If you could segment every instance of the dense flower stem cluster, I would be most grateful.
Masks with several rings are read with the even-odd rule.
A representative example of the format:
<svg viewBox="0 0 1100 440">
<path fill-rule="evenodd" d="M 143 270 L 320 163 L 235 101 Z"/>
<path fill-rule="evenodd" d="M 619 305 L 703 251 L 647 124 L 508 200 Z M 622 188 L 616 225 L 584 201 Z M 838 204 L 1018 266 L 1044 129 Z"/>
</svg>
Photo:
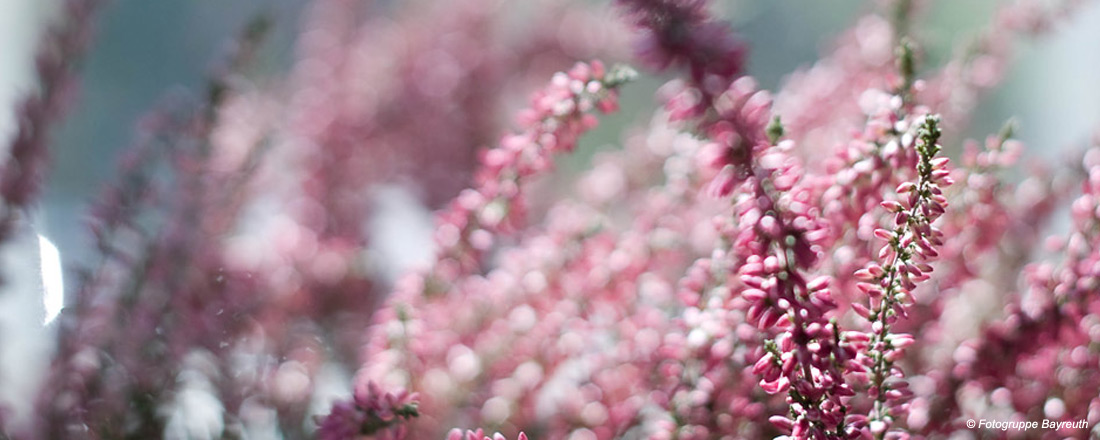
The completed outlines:
<svg viewBox="0 0 1100 440">
<path fill-rule="evenodd" d="M 825 276 L 807 283 L 797 267 L 812 268 L 817 257 L 807 236 L 815 234 L 807 229 L 820 227 L 804 212 L 796 213 L 792 219 L 785 219 L 772 191 L 792 191 L 797 202 L 799 191 L 790 190 L 798 182 L 788 164 L 776 177 L 755 162 L 758 153 L 774 165 L 784 163 L 784 153 L 778 149 L 760 152 L 765 132 L 761 110 L 767 103 L 748 81 L 736 81 L 723 93 L 714 98 L 715 109 L 699 110 L 710 106 L 710 100 L 691 98 L 710 94 L 691 87 L 670 102 L 670 110 L 674 116 L 704 115 L 699 127 L 714 143 L 708 165 L 720 169 L 708 192 L 717 196 L 726 196 L 743 184 L 746 195 L 740 207 L 742 232 L 732 238 L 733 248 L 750 250 L 740 266 L 740 276 L 747 289 L 743 294 L 750 302 L 747 319 L 766 330 L 776 324 L 792 328 L 766 344 L 766 354 L 756 362 L 753 372 L 764 375 L 763 386 L 770 393 L 788 391 L 792 418 L 775 417 L 772 422 L 798 438 L 829 435 L 843 436 L 846 405 L 840 398 L 854 394 L 845 382 L 843 372 L 855 355 L 854 349 L 842 343 L 836 323 L 826 320 L 826 313 L 836 306 L 827 290 L 829 279 Z M 908 98 L 913 79 L 912 54 L 907 45 L 902 47 L 901 66 L 903 77 L 899 93 Z M 773 144 L 783 130 L 778 123 L 768 131 Z M 789 224 L 800 224 L 802 229 Z"/>
<path fill-rule="evenodd" d="M 1094 146 L 1087 151 L 1082 161 L 1087 178 L 1081 186 L 1083 193 L 1071 203 L 1073 229 L 1058 248 L 1066 255 L 1058 265 L 1047 263 L 1031 264 L 1025 271 L 1028 290 L 1012 294 L 1005 317 L 986 325 L 978 336 L 964 342 L 937 390 L 943 397 L 933 401 L 933 410 L 951 420 L 966 410 L 958 396 L 970 390 L 992 390 L 991 397 L 1010 400 L 1010 409 L 1029 419 L 1091 420 L 1100 415 L 1100 401 L 1095 396 L 1100 390 L 1100 384 L 1094 374 L 1083 371 L 1096 363 L 1095 345 L 1100 329 L 1095 309 L 1097 287 L 1100 283 L 1096 262 L 1100 256 L 1100 247 L 1096 246 L 1100 231 L 1100 213 L 1097 202 L 1098 182 L 1096 163 L 1100 163 L 1100 151 Z M 1056 376 L 1054 359 L 1063 364 L 1066 371 L 1062 377 Z M 950 431 L 953 427 L 948 422 L 932 425 L 938 431 Z M 1066 428 L 1061 434 L 1085 432 Z"/>
<path fill-rule="evenodd" d="M 735 253 L 731 262 L 734 277 L 745 289 L 739 294 L 747 303 L 746 320 L 767 332 L 778 327 L 780 334 L 767 344 L 762 357 L 749 361 L 755 374 L 763 376 L 761 384 L 767 393 L 787 393 L 792 417 L 775 416 L 772 423 L 798 437 L 842 434 L 845 407 L 841 399 L 853 394 L 841 374 L 856 353 L 841 343 L 835 323 L 827 317 L 836 306 L 828 290 L 829 277 L 807 279 L 803 272 L 813 269 L 819 258 L 815 246 L 822 226 L 806 203 L 812 193 L 800 185 L 798 163 L 786 154 L 791 145 L 774 146 L 783 130 L 776 119 L 768 126 L 770 101 L 766 94 L 758 92 L 749 78 L 732 81 L 728 89 L 714 99 L 714 108 L 701 111 L 686 110 L 698 105 L 689 98 L 697 90 L 690 88 L 682 91 L 669 102 L 670 114 L 682 118 L 695 114 L 706 115 L 697 123 L 711 143 L 700 154 L 701 162 L 714 176 L 707 189 L 712 196 L 723 198 L 735 193 L 734 209 L 739 219 L 722 231 Z M 722 263 L 725 258 L 708 260 L 710 264 Z M 722 249 L 716 249 L 716 256 L 726 255 Z"/>
<path fill-rule="evenodd" d="M 887 2 L 893 11 L 862 16 L 817 63 L 788 77 L 773 95 L 742 74 L 746 46 L 703 0 L 618 0 L 611 5 L 569 0 L 533 0 L 516 9 L 496 0 L 382 2 L 363 9 L 350 0 L 321 0 L 309 9 L 290 81 L 272 87 L 240 77 L 234 59 L 214 75 L 203 100 L 154 112 L 119 167 L 119 179 L 94 206 L 90 226 L 101 262 L 77 283 L 75 298 L 62 315 L 58 350 L 28 426 L 0 419 L 0 438 L 262 438 L 499 440 L 537 438 L 581 440 L 878 439 L 1004 435 L 965 427 L 965 419 L 1066 421 L 1035 438 L 1095 437 L 1100 421 L 1100 299 L 1100 153 L 1093 147 L 1072 167 L 1039 168 L 1017 186 L 1013 168 L 1024 151 L 1009 131 L 963 147 L 958 161 L 947 164 L 977 97 L 1002 77 L 1012 37 L 1042 32 L 1077 2 L 1046 8 L 1031 0 L 1005 5 L 976 47 L 938 66 L 917 67 L 920 1 Z M 554 75 L 518 114 L 517 130 L 487 148 L 507 124 L 496 117 L 523 91 L 579 58 L 619 59 L 630 30 L 637 34 L 636 62 L 677 77 L 655 91 L 664 108 L 622 140 L 624 146 L 596 152 L 588 170 L 553 173 L 558 156 L 575 151 L 600 114 L 614 112 L 631 70 L 591 61 Z M 1078 189 L 1070 235 L 1047 241 L 1059 262 L 1039 260 L 1044 226 Z M 5 167 L 4 196 L 38 185 Z M 244 56 L 254 50 L 258 25 L 239 42 Z"/>
<path fill-rule="evenodd" d="M 875 236 L 887 242 L 878 256 L 883 263 L 873 263 L 855 275 L 863 281 L 857 286 L 871 298 L 870 308 L 854 302 L 853 308 L 871 323 L 871 333 L 848 333 L 849 339 L 860 338 L 861 362 L 865 364 L 870 396 L 874 401 L 869 415 L 852 415 L 849 420 L 859 427 L 867 427 L 876 438 L 883 438 L 905 415 L 905 402 L 911 395 L 903 373 L 895 364 L 904 354 L 904 350 L 916 340 L 912 335 L 891 331 L 898 320 L 908 316 L 907 308 L 915 301 L 912 292 L 918 282 L 928 279 L 933 268 L 927 263 L 939 255 L 934 248 L 943 244 L 944 234 L 932 223 L 946 211 L 947 203 L 941 187 L 951 184 L 946 158 L 938 157 L 940 132 L 938 117 L 928 115 L 918 127 L 915 146 L 919 157 L 916 181 L 903 183 L 897 190 L 901 201 L 883 201 L 883 206 L 894 215 L 894 230 L 877 229 Z"/>
<path fill-rule="evenodd" d="M 842 399 L 855 394 L 842 376 L 856 353 L 841 341 L 836 323 L 828 318 L 836 306 L 828 289 L 829 277 L 807 279 L 819 258 L 814 247 L 815 232 L 819 227 L 813 211 L 803 210 L 799 195 L 806 196 L 808 192 L 793 190 L 797 184 L 797 171 L 788 164 L 773 175 L 765 164 L 753 163 L 753 175 L 744 183 L 750 188 L 739 207 L 741 212 L 738 223 L 742 229 L 733 242 L 735 248 L 747 250 L 751 253 L 737 272 L 745 288 L 740 294 L 750 303 L 747 319 L 766 331 L 777 327 L 781 333 L 765 344 L 766 353 L 755 363 L 754 372 L 762 376 L 761 385 L 768 393 L 787 393 L 791 413 L 789 417 L 775 416 L 771 421 L 797 439 L 844 435 L 844 418 L 846 407 Z M 786 162 L 778 149 L 764 149 L 761 156 L 770 161 Z M 776 192 L 787 195 L 783 200 L 776 196 Z"/>
<path fill-rule="evenodd" d="M 597 110 L 607 112 L 617 110 L 617 89 L 633 77 L 633 71 L 623 65 L 607 69 L 599 60 L 589 64 L 579 63 L 569 71 L 556 74 L 545 89 L 533 95 L 530 108 L 520 113 L 521 133 L 505 136 L 498 147 L 485 151 L 481 156 L 481 166 L 475 174 L 475 188 L 463 192 L 439 215 L 436 236 L 438 247 L 437 260 L 426 277 L 401 281 L 387 308 L 380 312 L 381 323 L 397 314 L 402 322 L 416 321 L 425 309 L 441 303 L 462 299 L 470 287 L 468 277 L 479 273 L 483 253 L 490 251 L 496 234 L 521 227 L 523 207 L 523 186 L 530 177 L 551 168 L 553 154 L 572 151 L 582 133 L 594 127 L 597 121 L 590 113 Z M 405 336 L 398 342 L 402 357 L 412 358 L 431 355 L 419 352 L 413 347 L 400 347 L 411 342 Z M 389 335 L 373 335 L 386 338 L 381 344 L 389 344 Z M 328 417 L 338 417 L 335 412 Z"/>
<path fill-rule="evenodd" d="M 862 299 L 849 296 L 859 282 L 851 275 L 875 258 L 873 247 L 868 245 L 878 225 L 875 218 L 865 214 L 878 208 L 888 191 L 916 171 L 917 157 L 909 130 L 917 120 L 918 115 L 928 112 L 914 103 L 913 95 L 915 81 L 913 44 L 902 38 L 895 49 L 894 70 L 885 74 L 891 80 L 871 87 L 863 96 L 868 102 L 861 102 L 864 119 L 859 134 L 847 140 L 847 148 L 842 148 L 826 161 L 825 170 L 834 174 L 832 185 L 825 188 L 819 193 L 821 206 L 831 232 L 828 236 L 835 237 L 830 247 L 836 251 L 826 264 L 834 274 L 839 299 L 844 302 L 856 302 Z"/>
</svg>

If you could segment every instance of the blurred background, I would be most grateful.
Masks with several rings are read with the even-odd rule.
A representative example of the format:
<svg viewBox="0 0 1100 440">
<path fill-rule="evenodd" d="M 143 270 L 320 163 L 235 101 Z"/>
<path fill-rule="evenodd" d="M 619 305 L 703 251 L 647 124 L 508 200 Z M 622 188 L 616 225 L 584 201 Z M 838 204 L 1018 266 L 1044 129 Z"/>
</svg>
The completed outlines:
<svg viewBox="0 0 1100 440">
<path fill-rule="evenodd" d="M 303 20 L 304 0 L 200 0 L 178 1 L 119 0 L 111 2 L 99 17 L 91 50 L 80 63 L 80 92 L 65 121 L 52 135 L 53 163 L 41 202 L 17 244 L 2 250 L 10 282 L 0 288 L 0 336 L 2 381 L 34 374 L 34 365 L 43 365 L 49 349 L 48 327 L 40 325 L 46 313 L 43 290 L 64 289 L 55 277 L 89 261 L 94 252 L 85 224 L 89 203 L 112 177 L 118 155 L 133 139 L 135 123 L 174 90 L 202 90 L 206 74 L 230 41 L 251 19 L 262 13 L 270 17 L 274 26 L 249 74 L 260 82 L 286 79 L 294 60 L 296 38 Z M 997 131 L 1006 120 L 1014 117 L 1019 123 L 1018 136 L 1036 156 L 1052 157 L 1089 139 L 1100 120 L 1100 49 L 1100 4 L 1089 3 L 1056 32 L 1022 43 L 1003 86 L 980 103 L 968 133 L 954 133 L 951 139 L 980 138 Z M 776 90 L 791 71 L 811 65 L 830 45 L 831 39 L 874 5 L 859 1 L 740 0 L 715 2 L 718 10 L 732 22 L 751 47 L 748 70 L 765 88 Z M 33 56 L 40 31 L 57 13 L 58 0 L 0 0 L 0 138 L 7 140 L 13 130 L 12 105 L 31 87 Z M 974 37 L 999 3 L 991 0 L 932 2 L 922 13 L 919 39 L 924 47 L 928 64 L 940 64 L 958 43 Z M 566 168 L 581 168 L 594 151 L 617 141 L 624 128 L 644 120 L 654 106 L 647 93 L 625 106 L 626 112 L 611 119 L 582 144 L 582 152 L 567 161 Z M 10 403 L 29 390 L 18 387 L 0 391 Z M 637 88 L 656 87 L 661 78 L 645 78 Z M 419 215 L 426 216 L 423 206 L 411 208 Z M 610 8 L 610 0 L 597 7 Z"/>
<path fill-rule="evenodd" d="M 133 137 L 135 122 L 173 89 L 200 89 L 205 75 L 232 38 L 257 14 L 266 14 L 274 20 L 273 30 L 264 45 L 257 75 L 275 78 L 285 74 L 293 59 L 293 48 L 305 0 L 246 0 L 238 1 L 198 0 L 183 2 L 121 0 L 111 2 L 99 18 L 94 42 L 80 69 L 81 91 L 64 124 L 53 136 L 54 163 L 35 223 L 39 231 L 58 245 L 64 262 L 73 263 L 88 255 L 81 221 L 88 201 L 115 169 L 115 156 Z M 1004 85 L 980 105 L 969 138 L 995 132 L 1010 117 L 1018 118 L 1021 139 L 1039 155 L 1083 141 L 1100 118 L 1100 85 L 1090 73 L 1100 71 L 1100 6 L 1088 5 L 1054 34 L 1023 43 Z M 858 15 L 872 7 L 868 2 L 851 0 L 821 2 L 742 0 L 715 2 L 718 9 L 734 23 L 751 48 L 748 70 L 766 88 L 774 90 L 792 70 L 812 64 L 830 44 L 831 37 L 851 26 Z M 0 135 L 10 135 L 12 103 L 29 87 L 35 43 L 43 25 L 56 13 L 57 0 L 0 0 L 0 127 Z M 927 51 L 929 64 L 945 60 L 953 44 L 974 37 L 999 2 L 981 0 L 965 2 L 931 2 L 923 15 L 921 41 Z M 607 124 L 599 133 L 610 138 L 588 140 L 590 147 L 615 141 L 622 128 Z M 652 106 L 638 107 L 614 123 L 629 124 L 649 112 Z"/>
</svg>

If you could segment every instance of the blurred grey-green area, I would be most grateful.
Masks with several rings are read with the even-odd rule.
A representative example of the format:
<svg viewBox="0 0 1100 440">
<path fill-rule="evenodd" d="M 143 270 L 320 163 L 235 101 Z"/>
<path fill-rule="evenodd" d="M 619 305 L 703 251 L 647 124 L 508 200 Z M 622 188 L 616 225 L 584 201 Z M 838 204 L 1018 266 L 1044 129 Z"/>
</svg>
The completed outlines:
<svg viewBox="0 0 1100 440">
<path fill-rule="evenodd" d="M 40 226 L 57 243 L 69 264 L 81 260 L 89 248 L 82 221 L 88 202 L 114 173 L 116 155 L 132 140 L 134 123 L 172 90 L 201 90 L 204 74 L 236 33 L 257 14 L 269 14 L 274 20 L 274 31 L 265 44 L 258 75 L 284 75 L 292 59 L 295 32 L 300 23 L 305 0 L 115 0 L 101 16 L 96 40 L 82 67 L 82 92 L 65 125 L 56 133 L 53 150 L 55 161 L 44 200 Z M 1100 67 L 1100 8 L 1090 3 L 1055 34 L 1020 44 L 1012 67 L 1002 88 L 984 100 L 974 117 L 971 131 L 952 138 L 979 137 L 994 131 L 1009 117 L 1020 120 L 1020 136 L 1036 154 L 1052 157 L 1058 149 L 1083 143 L 1100 117 L 1100 84 L 1095 79 Z M 807 66 L 830 48 L 833 37 L 853 24 L 858 16 L 884 3 L 852 0 L 819 1 L 797 0 L 738 0 L 715 2 L 719 12 L 729 18 L 750 45 L 749 71 L 766 88 L 776 90 L 790 71 Z M 969 41 L 989 22 L 996 0 L 929 2 L 914 27 L 926 54 L 925 67 L 941 64 L 957 45 Z M 605 120 L 597 132 L 586 138 L 578 155 L 563 162 L 564 173 L 583 167 L 595 150 L 618 142 L 626 127 L 644 122 L 654 106 L 652 92 L 662 78 L 644 77 L 625 92 L 622 113 Z M 35 0 L 0 0 L 4 2 L 31 2 Z"/>
<path fill-rule="evenodd" d="M 263 16 L 274 22 L 251 74 L 262 76 L 281 76 L 291 64 L 294 42 L 305 0 L 194 0 L 180 1 L 158 0 L 114 0 L 99 16 L 94 42 L 81 67 L 81 85 L 79 97 L 60 130 L 55 135 L 52 149 L 54 161 L 44 199 L 42 218 L 47 235 L 60 247 L 67 262 L 80 261 L 88 255 L 90 239 L 84 225 L 88 204 L 111 179 L 117 167 L 117 156 L 133 141 L 136 124 L 142 116 L 155 109 L 171 95 L 186 96 L 202 92 L 207 75 L 225 56 L 232 42 L 253 19 Z"/>
</svg>

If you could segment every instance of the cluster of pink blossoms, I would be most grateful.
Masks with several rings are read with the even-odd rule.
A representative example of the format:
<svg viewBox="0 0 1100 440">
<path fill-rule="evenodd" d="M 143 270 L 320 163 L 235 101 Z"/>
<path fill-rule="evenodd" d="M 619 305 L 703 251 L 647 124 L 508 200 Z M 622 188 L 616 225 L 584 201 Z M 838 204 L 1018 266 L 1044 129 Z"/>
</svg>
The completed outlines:
<svg viewBox="0 0 1100 440">
<path fill-rule="evenodd" d="M 331 414 L 321 422 L 317 432 L 318 438 L 351 438 L 363 434 L 376 434 L 378 439 L 395 439 L 404 437 L 406 429 L 403 421 L 418 416 L 417 395 L 404 392 L 394 393 L 382 393 L 374 383 L 368 383 L 365 390 L 357 390 L 352 402 L 341 402 L 334 405 Z"/>
<path fill-rule="evenodd" d="M 936 157 L 940 149 L 938 142 L 941 135 L 937 119 L 928 116 L 919 126 L 915 143 L 919 157 L 916 182 L 904 182 L 896 188 L 900 201 L 889 200 L 881 203 L 894 217 L 894 230 L 876 229 L 875 236 L 887 242 L 878 255 L 882 263 L 874 262 L 854 275 L 864 281 L 856 285 L 870 298 L 869 306 L 853 303 L 852 308 L 871 323 L 871 333 L 848 332 L 845 337 L 863 354 L 859 360 L 865 369 L 856 375 L 869 381 L 868 395 L 874 402 L 870 414 L 853 416 L 857 426 L 866 426 L 872 434 L 880 435 L 890 429 L 894 421 L 905 415 L 907 410 L 906 402 L 912 395 L 904 374 L 894 363 L 904 357 L 904 349 L 915 342 L 914 335 L 890 332 L 899 320 L 908 318 L 908 306 L 916 301 L 912 293 L 918 282 L 929 280 L 934 268 L 928 263 L 939 255 L 935 248 L 943 245 L 944 234 L 932 223 L 947 211 L 947 201 L 941 188 L 952 183 L 947 166 L 948 158 Z"/>
<path fill-rule="evenodd" d="M 966 212 L 994 209 L 1010 210 L 995 184 L 985 183 L 951 193 L 948 189 L 956 178 L 997 179 L 991 166 L 1010 166 L 1014 152 L 1001 153 L 1008 136 L 990 142 L 991 151 L 964 161 L 968 168 L 955 172 L 941 155 L 941 119 L 933 113 L 943 104 L 915 74 L 916 53 L 903 35 L 887 46 L 887 61 L 845 60 L 879 64 L 882 77 L 853 81 L 854 113 L 819 114 L 806 125 L 785 128 L 768 95 L 748 79 L 703 62 L 712 47 L 688 37 L 675 47 L 662 40 L 671 27 L 713 24 L 686 11 L 698 11 L 701 3 L 653 2 L 650 9 L 624 1 L 628 14 L 648 35 L 641 54 L 659 67 L 686 66 L 690 76 L 665 88 L 667 124 L 694 135 L 693 171 L 683 175 L 677 153 L 665 155 L 668 182 L 686 182 L 695 192 L 687 200 L 680 215 L 713 219 L 712 245 L 689 245 L 660 271 L 651 266 L 656 248 L 635 256 L 646 260 L 609 263 L 624 268 L 639 264 L 640 271 L 597 272 L 601 266 L 576 265 L 582 278 L 604 274 L 583 298 L 569 296 L 573 265 L 590 258 L 570 251 L 554 258 L 554 272 L 530 272 L 538 263 L 505 276 L 519 267 L 503 263 L 536 241 L 519 240 L 514 251 L 501 244 L 501 262 L 486 275 L 470 274 L 478 295 L 505 290 L 472 304 L 474 327 L 452 321 L 443 335 L 421 317 L 434 315 L 435 303 L 396 303 L 407 312 L 382 315 L 365 358 L 363 380 L 379 380 L 424 392 L 462 389 L 442 406 L 458 412 L 445 418 L 456 421 L 479 417 L 493 426 L 546 433 L 555 438 L 702 438 L 785 434 L 793 438 L 897 438 L 956 429 L 929 418 L 939 374 L 921 371 L 915 388 L 905 368 L 929 354 L 913 349 L 920 339 L 904 330 L 942 324 L 945 300 L 922 291 L 938 284 L 957 289 L 983 274 L 969 267 L 935 270 L 933 262 L 942 257 L 969 264 L 961 248 L 995 261 L 1000 250 L 981 241 L 968 247 L 943 231 L 959 232 L 974 219 L 961 215 L 944 218 L 957 196 Z M 847 123 L 853 136 L 824 165 L 803 165 L 803 144 L 815 142 L 814 133 L 836 136 L 842 126 Z M 581 335 L 599 354 L 586 349 L 539 349 L 514 344 L 539 328 L 556 332 L 557 347 Z M 599 372 L 609 370 L 637 380 L 625 401 L 616 401 L 617 390 Z M 628 300 L 618 286 L 650 284 L 653 277 L 663 278 L 664 293 L 654 297 L 638 289 Z M 585 232 L 573 236 L 580 252 L 596 252 L 591 245 L 605 235 L 601 228 Z M 463 287 L 442 294 L 448 311 L 472 299 Z M 579 400 L 562 408 L 560 386 L 579 388 Z M 1046 216 L 1037 211 L 1032 218 L 1013 219 L 1034 230 Z M 433 432 L 443 413 L 428 421 L 410 421 L 411 425 Z M 828 75 L 867 75 L 865 69 L 831 70 Z M 616 310 L 601 310 L 608 296 L 621 301 Z M 607 255 L 624 259 L 633 252 L 621 247 Z M 525 238 L 551 233 L 532 225 Z M 983 220 L 1007 232 L 999 216 Z M 575 213 L 574 222 L 606 222 L 582 219 L 593 214 Z M 889 41 L 893 24 L 879 20 Z M 673 318 L 653 327 L 654 314 Z M 654 331 L 625 330 L 644 322 Z M 1043 189 L 1054 196 L 1065 189 L 1051 186 Z M 772 430 L 756 422 L 769 416 Z M 680 235 L 698 230 L 659 230 Z M 943 107 L 943 113 L 958 114 L 959 108 Z M 485 307 L 482 301 L 511 303 Z"/>
<path fill-rule="evenodd" d="M 975 45 L 938 66 L 925 66 L 917 29 L 924 2 L 898 0 L 857 20 L 818 63 L 792 74 L 774 94 L 743 73 L 748 45 L 701 0 L 618 0 L 609 5 L 540 0 L 518 10 L 498 1 L 410 2 L 392 17 L 367 21 L 352 1 L 318 0 L 310 10 L 288 92 L 249 83 L 240 73 L 259 37 L 247 31 L 239 55 L 211 78 L 206 100 L 174 105 L 151 116 L 92 217 L 100 260 L 82 280 L 61 325 L 60 344 L 32 421 L 0 421 L 0 438 L 59 438 L 198 436 L 253 438 L 388 439 L 892 439 L 1016 435 L 966 424 L 967 419 L 1062 422 L 1057 428 L 1021 433 L 1030 438 L 1081 438 L 1100 435 L 1100 146 L 1095 138 L 1064 166 L 1035 166 L 1017 183 L 1012 173 L 1025 151 L 1009 127 L 980 144 L 958 139 L 978 99 L 1004 76 L 1014 39 L 1053 30 L 1078 4 L 1022 0 L 1002 7 Z M 384 213 L 371 199 L 379 186 L 405 182 L 435 214 L 431 254 L 422 265 L 393 278 L 379 270 L 389 258 L 373 247 L 390 237 L 367 226 Z M 622 139 L 622 147 L 600 151 L 569 186 L 555 160 L 586 147 L 586 135 L 630 93 L 655 94 L 663 107 Z M 2 178 L 6 206 L 25 205 L 45 151 L 37 134 L 48 117 L 30 108 Z M 571 60 L 624 58 L 619 42 L 634 38 L 636 63 L 674 77 L 656 91 L 629 82 L 638 74 L 626 66 Z M 183 421 L 195 394 L 214 402 L 212 422 L 196 427 Z M 511 128 L 496 117 L 537 81 L 543 81 Z M 533 12 L 545 21 L 509 35 L 494 18 Z M 1073 223 L 1044 241 L 1052 218 L 1067 206 Z M 168 177 L 152 173 L 167 162 Z"/>
<path fill-rule="evenodd" d="M 494 235 L 502 231 L 514 230 L 522 223 L 526 208 L 521 181 L 551 168 L 554 154 L 572 152 L 580 135 L 596 126 L 597 120 L 591 111 L 611 112 L 617 109 L 617 88 L 635 76 L 629 68 L 616 66 L 609 71 L 599 60 L 590 64 L 579 63 L 569 71 L 556 74 L 547 87 L 532 96 L 531 107 L 518 114 L 522 132 L 504 137 L 499 146 L 482 152 L 474 188 L 462 192 L 440 215 L 435 234 L 440 256 L 435 268 L 435 277 L 445 282 L 458 278 L 458 274 L 465 273 L 480 267 L 481 254 L 492 249 Z"/>
</svg>

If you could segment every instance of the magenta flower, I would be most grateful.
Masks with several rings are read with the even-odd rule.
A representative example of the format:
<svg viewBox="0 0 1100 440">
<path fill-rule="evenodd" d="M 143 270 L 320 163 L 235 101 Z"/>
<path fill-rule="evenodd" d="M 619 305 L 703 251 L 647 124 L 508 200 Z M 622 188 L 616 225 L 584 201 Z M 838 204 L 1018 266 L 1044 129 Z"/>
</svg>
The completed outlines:
<svg viewBox="0 0 1100 440">
<path fill-rule="evenodd" d="M 395 440 L 405 438 L 406 429 L 403 424 L 410 419 L 419 416 L 416 393 L 411 394 L 404 391 L 392 392 L 383 392 L 373 381 L 362 390 L 357 390 L 352 401 L 345 401 L 334 404 L 330 414 L 320 419 L 318 423 L 317 438 L 324 440 L 351 440 L 366 435 L 371 435 L 379 439 L 391 439 Z"/>
<path fill-rule="evenodd" d="M 741 73 L 747 48 L 733 34 L 728 23 L 712 19 L 706 11 L 708 0 L 617 0 L 618 5 L 624 10 L 628 21 L 643 33 L 643 37 L 636 42 L 637 57 L 650 66 L 659 70 L 674 66 L 688 68 L 693 80 L 699 82 L 712 75 L 728 79 Z"/>
</svg>

